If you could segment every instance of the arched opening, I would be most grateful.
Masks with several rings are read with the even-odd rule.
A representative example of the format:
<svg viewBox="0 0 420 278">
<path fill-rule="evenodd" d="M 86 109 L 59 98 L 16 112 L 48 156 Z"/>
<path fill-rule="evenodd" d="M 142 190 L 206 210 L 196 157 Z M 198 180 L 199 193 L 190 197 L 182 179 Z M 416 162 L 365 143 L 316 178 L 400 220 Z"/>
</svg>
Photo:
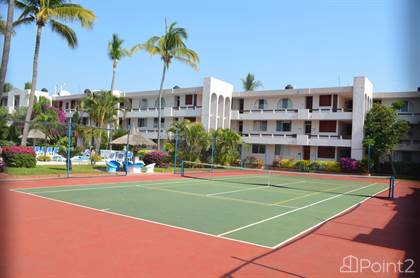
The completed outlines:
<svg viewBox="0 0 420 278">
<path fill-rule="evenodd" d="M 259 99 L 255 101 L 254 105 L 254 109 L 261 109 L 259 110 L 267 109 L 268 105 L 268 104 L 267 100 L 263 99 Z"/>
<path fill-rule="evenodd" d="M 230 128 L 230 120 L 231 106 L 231 102 L 230 98 L 226 98 L 225 101 L 224 118 L 224 128 Z"/>
<path fill-rule="evenodd" d="M 289 109 L 293 108 L 293 104 L 291 100 L 287 98 L 283 98 L 278 101 L 277 108 L 280 109 Z"/>
<path fill-rule="evenodd" d="M 161 106 L 162 110 L 166 105 L 166 102 L 164 98 L 162 96 L 161 101 Z M 159 100 L 159 99 L 158 97 L 155 101 L 155 108 L 158 108 Z"/>
<path fill-rule="evenodd" d="M 218 109 L 217 113 L 218 117 L 217 122 L 217 128 L 223 128 L 224 120 L 224 99 L 222 95 L 220 95 L 218 99 Z"/>
<path fill-rule="evenodd" d="M 217 102 L 217 96 L 214 92 L 211 96 L 210 107 L 210 127 L 211 129 L 215 129 L 216 127 Z"/>
</svg>

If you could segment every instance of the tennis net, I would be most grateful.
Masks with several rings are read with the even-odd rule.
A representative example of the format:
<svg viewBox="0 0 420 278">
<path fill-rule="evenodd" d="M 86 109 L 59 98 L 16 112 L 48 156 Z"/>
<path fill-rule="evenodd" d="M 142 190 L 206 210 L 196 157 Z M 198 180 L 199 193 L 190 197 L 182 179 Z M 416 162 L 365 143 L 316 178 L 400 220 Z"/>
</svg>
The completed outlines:
<svg viewBox="0 0 420 278">
<path fill-rule="evenodd" d="M 368 183 L 388 184 L 391 194 L 391 188 L 393 188 L 393 179 L 390 177 L 378 177 L 354 176 L 348 176 L 328 174 L 291 173 L 274 170 L 251 168 L 246 168 L 234 166 L 228 166 L 187 161 L 182 161 L 181 166 L 181 175 L 184 177 L 206 180 L 210 180 L 227 183 L 240 184 L 256 186 L 268 186 L 285 188 L 306 191 L 340 193 L 344 190 L 348 190 L 349 185 L 362 187 Z"/>
</svg>

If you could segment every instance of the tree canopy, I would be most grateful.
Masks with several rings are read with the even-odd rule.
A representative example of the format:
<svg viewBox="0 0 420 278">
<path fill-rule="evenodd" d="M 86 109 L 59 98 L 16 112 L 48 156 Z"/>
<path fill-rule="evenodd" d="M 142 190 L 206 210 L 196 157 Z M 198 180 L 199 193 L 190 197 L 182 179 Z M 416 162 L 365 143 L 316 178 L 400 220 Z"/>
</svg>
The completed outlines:
<svg viewBox="0 0 420 278">
<path fill-rule="evenodd" d="M 391 150 L 398 144 L 402 137 L 406 135 L 409 129 L 409 125 L 407 121 L 399 119 L 396 110 L 400 105 L 396 103 L 391 107 L 386 107 L 375 102 L 367 114 L 364 122 L 365 138 L 363 142 L 364 146 L 370 146 L 373 151 L 375 161 L 377 162 L 382 157 L 388 156 L 392 162 Z"/>
<path fill-rule="evenodd" d="M 255 80 L 255 76 L 251 73 L 248 73 L 245 78 L 246 79 L 241 79 L 242 85 L 244 90 L 247 91 L 253 91 L 263 86 L 262 82 L 257 80 Z"/>
</svg>

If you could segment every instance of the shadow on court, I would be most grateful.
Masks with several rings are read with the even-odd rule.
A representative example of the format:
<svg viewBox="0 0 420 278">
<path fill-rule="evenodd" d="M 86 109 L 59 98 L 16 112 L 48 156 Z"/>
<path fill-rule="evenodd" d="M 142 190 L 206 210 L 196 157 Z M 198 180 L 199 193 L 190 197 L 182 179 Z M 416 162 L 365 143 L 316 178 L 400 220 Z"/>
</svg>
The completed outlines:
<svg viewBox="0 0 420 278">
<path fill-rule="evenodd" d="M 394 262 L 398 260 L 413 259 L 415 263 L 412 269 L 418 274 L 420 259 L 419 239 L 420 231 L 420 223 L 417 218 L 420 210 L 420 183 L 410 182 L 405 182 L 397 192 L 397 197 L 392 201 L 382 196 L 375 199 L 371 199 L 347 212 L 336 217 L 304 235 L 282 246 L 248 260 L 232 256 L 232 258 L 241 262 L 237 267 L 227 272 L 220 277 L 262 276 L 267 277 L 285 276 L 298 277 L 306 277 L 316 275 L 339 275 L 339 264 L 344 256 L 352 254 L 367 258 L 380 256 L 385 261 Z M 414 277 L 415 274 L 402 273 L 399 277 Z M 337 265 L 331 265 L 333 261 Z M 387 248 L 385 253 L 383 247 Z"/>
</svg>

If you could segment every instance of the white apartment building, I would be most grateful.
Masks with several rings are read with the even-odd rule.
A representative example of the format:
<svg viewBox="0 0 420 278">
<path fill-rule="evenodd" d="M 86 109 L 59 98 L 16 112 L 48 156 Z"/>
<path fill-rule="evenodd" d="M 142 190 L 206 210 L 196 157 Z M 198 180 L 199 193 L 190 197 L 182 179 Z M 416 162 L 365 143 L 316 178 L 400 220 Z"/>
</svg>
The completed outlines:
<svg viewBox="0 0 420 278">
<path fill-rule="evenodd" d="M 373 84 L 365 77 L 355 77 L 352 86 L 336 87 L 235 92 L 233 85 L 208 76 L 200 87 L 164 89 L 162 105 L 162 138 L 166 137 L 166 129 L 175 121 L 183 119 L 202 122 L 205 129 L 230 128 L 240 133 L 245 144 L 242 150 L 242 158 L 251 156 L 264 160 L 266 164 L 271 164 L 276 158 L 286 158 L 320 160 L 336 160 L 344 156 L 362 160 L 365 153 L 362 146 L 363 136 L 363 125 L 366 113 L 376 101 L 389 106 L 398 99 L 404 101 L 405 105 L 398 113 L 401 118 L 407 120 L 411 126 L 409 134 L 394 151 L 395 160 L 415 161 L 420 162 L 420 92 L 379 93 L 373 92 Z M 125 113 L 119 113 L 120 125 L 137 129 L 147 137 L 156 140 L 158 132 L 158 90 L 154 91 L 130 92 L 114 92 L 126 98 L 126 102 L 119 105 L 125 108 Z M 70 116 L 76 109 L 79 102 L 85 94 L 50 96 L 53 106 L 62 108 Z M 14 101 L 7 98 L 7 106 L 13 110 Z M 83 115 L 85 124 L 89 122 L 88 115 Z"/>
</svg>

